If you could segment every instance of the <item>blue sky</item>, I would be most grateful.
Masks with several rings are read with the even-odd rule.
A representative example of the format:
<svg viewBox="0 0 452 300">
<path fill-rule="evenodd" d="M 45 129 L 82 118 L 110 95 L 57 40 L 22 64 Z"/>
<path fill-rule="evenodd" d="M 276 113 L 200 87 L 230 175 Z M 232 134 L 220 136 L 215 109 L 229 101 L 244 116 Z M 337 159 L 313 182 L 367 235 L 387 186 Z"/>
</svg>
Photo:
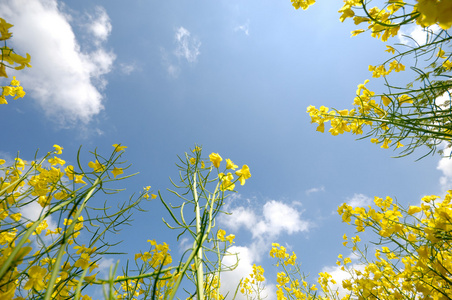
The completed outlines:
<svg viewBox="0 0 452 300">
<path fill-rule="evenodd" d="M 335 266 L 338 253 L 349 254 L 341 245 L 343 232 L 352 233 L 353 228 L 342 223 L 334 211 L 342 202 L 366 204 L 375 196 L 397 198 L 402 204 L 417 203 L 425 194 L 441 194 L 452 179 L 451 162 L 436 155 L 414 162 L 425 152 L 419 152 L 404 158 L 395 159 L 393 150 L 384 150 L 367 140 L 355 141 L 355 137 L 347 135 L 335 137 L 317 132 L 305 110 L 308 105 L 350 108 L 358 84 L 371 77 L 367 67 L 389 59 L 383 43 L 364 34 L 350 39 L 350 31 L 357 29 L 351 22 L 340 23 L 337 11 L 342 3 L 319 2 L 305 12 L 294 10 L 289 1 L 147 1 L 115 1 L 0 0 L 0 17 L 13 24 L 11 45 L 19 53 L 30 52 L 33 68 L 15 73 L 27 92 L 26 97 L 1 107 L 0 125 L 3 129 L 0 155 L 11 159 L 19 151 L 22 158 L 31 160 L 38 148 L 43 155 L 56 143 L 64 147 L 63 158 L 72 163 L 81 144 L 84 153 L 97 148 L 100 153 L 110 153 L 112 144 L 119 143 L 128 146 L 125 156 L 132 165 L 130 172 L 141 172 L 135 178 L 121 183 L 126 189 L 124 198 L 148 185 L 161 191 L 171 203 L 171 195 L 164 190 L 170 186 L 169 177 L 177 178 L 176 159 L 196 143 L 202 145 L 205 156 L 215 151 L 239 164 L 249 164 L 252 177 L 227 206 L 233 215 L 220 221 L 221 226 L 236 236 L 236 249 L 242 251 L 242 267 L 234 274 L 225 275 L 224 286 L 231 286 L 240 272 L 248 274 L 252 263 L 262 264 L 266 270 L 270 292 L 275 281 L 275 271 L 268 256 L 271 243 L 277 242 L 296 252 L 306 273 L 316 274 L 326 268 Z M 150 212 L 136 215 L 132 228 L 125 228 L 121 237 L 132 255 L 145 247 L 147 238 L 168 243 L 176 257 L 181 246 L 162 224 L 161 217 L 166 216 L 161 203 L 154 201 L 143 205 Z M 370 84 L 370 88 L 381 89 L 383 82 L 375 78 Z"/>
</svg>

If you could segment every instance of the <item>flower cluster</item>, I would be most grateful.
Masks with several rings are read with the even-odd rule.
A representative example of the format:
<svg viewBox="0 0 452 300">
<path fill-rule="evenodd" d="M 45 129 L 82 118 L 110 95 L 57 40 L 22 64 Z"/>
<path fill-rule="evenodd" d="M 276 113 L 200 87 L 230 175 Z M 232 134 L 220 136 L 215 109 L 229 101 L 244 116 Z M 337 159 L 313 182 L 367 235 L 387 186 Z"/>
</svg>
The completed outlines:
<svg viewBox="0 0 452 300">
<path fill-rule="evenodd" d="M 410 298 L 416 295 L 431 299 L 441 299 L 452 293 L 451 277 L 452 263 L 452 245 L 451 241 L 452 223 L 452 191 L 450 189 L 442 201 L 435 195 L 422 197 L 420 206 L 411 206 L 407 209 L 402 208 L 389 197 L 383 198 L 375 197 L 374 202 L 378 209 L 357 207 L 353 208 L 346 204 L 341 205 L 338 210 L 344 222 L 349 223 L 354 219 L 354 223 L 358 232 L 363 232 L 368 228 L 377 233 L 381 238 L 382 247 L 375 250 L 375 261 L 366 260 L 364 269 L 360 270 L 349 267 L 351 262 L 350 258 L 343 259 L 342 255 L 337 264 L 350 273 L 351 278 L 342 282 L 343 287 L 359 299 L 366 299 L 375 295 L 385 299 L 400 298 Z M 359 237 L 353 237 L 352 242 L 352 249 L 355 254 L 362 257 L 364 253 L 358 248 Z M 344 245 L 348 244 L 348 238 L 344 235 Z"/>
<path fill-rule="evenodd" d="M 315 0 L 291 0 L 293 7 L 296 9 L 302 8 L 304 10 L 308 9 L 309 7 L 315 3 Z"/>
<path fill-rule="evenodd" d="M 23 57 L 15 53 L 14 50 L 6 46 L 6 40 L 11 38 L 12 34 L 9 30 L 13 25 L 6 22 L 4 19 L 0 18 L 0 41 L 4 41 L 4 46 L 0 48 L 1 53 L 0 64 L 0 77 L 4 77 L 8 78 L 6 70 L 8 68 L 13 68 L 17 70 L 20 70 L 26 67 L 31 67 L 30 62 L 31 57 L 28 53 Z M 25 95 L 24 89 L 20 86 L 20 82 L 14 77 L 9 86 L 2 86 L 2 92 L 0 95 L 0 104 L 6 104 L 8 103 L 6 99 L 7 96 L 11 96 L 15 100 L 19 98 L 23 98 Z"/>
<path fill-rule="evenodd" d="M 220 188 L 223 191 L 228 190 L 233 191 L 235 187 L 235 182 L 239 180 L 241 185 L 244 185 L 247 179 L 251 178 L 251 174 L 248 166 L 243 164 L 242 168 L 236 171 L 235 174 L 238 178 L 234 180 L 234 176 L 229 171 L 226 175 L 223 171 L 218 176 L 221 183 Z M 210 161 L 214 167 L 218 169 L 222 160 L 223 160 L 221 156 L 217 153 L 211 153 L 209 156 Z M 226 170 L 234 170 L 239 167 L 233 163 L 230 159 L 226 159 Z"/>
<path fill-rule="evenodd" d="M 261 294 L 265 288 L 264 284 L 265 280 L 264 273 L 264 269 L 260 266 L 256 266 L 256 264 L 253 264 L 252 269 L 252 273 L 247 277 L 240 282 L 240 291 L 243 295 L 247 296 L 247 299 L 253 298 L 258 299 L 262 299 Z"/>
<path fill-rule="evenodd" d="M 437 152 L 436 148 L 443 142 L 451 144 L 452 138 L 450 111 L 450 92 L 452 85 L 448 79 L 452 70 L 452 54 L 450 50 L 450 36 L 447 31 L 452 25 L 452 5 L 450 1 L 434 0 L 419 0 L 412 3 L 399 0 L 384 0 L 382 9 L 370 6 L 371 1 L 363 0 L 344 0 L 343 7 L 339 10 L 341 23 L 350 17 L 356 25 L 368 23 L 367 29 L 359 29 L 351 31 L 353 36 L 369 31 L 372 36 L 384 42 L 398 34 L 401 27 L 407 25 L 418 26 L 425 35 L 425 41 L 414 46 L 400 44 L 386 45 L 386 51 L 393 56 L 381 64 L 368 66 L 373 78 L 384 78 L 386 90 L 377 94 L 366 87 L 368 80 L 359 85 L 353 104 L 354 108 L 350 110 L 333 110 L 329 108 L 309 106 L 307 111 L 312 119 L 312 123 L 318 123 L 317 131 L 324 132 L 326 122 L 331 122 L 330 134 L 337 135 L 346 132 L 361 135 L 365 126 L 367 136 L 374 136 L 373 143 L 381 144 L 381 148 L 402 147 L 401 140 L 409 140 L 405 148 L 400 150 L 402 154 L 412 153 L 416 147 L 427 145 L 430 152 Z M 414 71 L 403 77 L 413 76 L 413 80 L 399 87 L 389 83 L 389 75 L 409 69 L 401 62 L 414 61 L 424 61 L 409 68 Z M 442 31 L 427 27 L 438 23 Z M 401 46 L 398 50 L 395 46 Z"/>
<path fill-rule="evenodd" d="M 226 235 L 226 231 L 222 229 L 219 229 L 217 232 L 217 238 L 218 240 L 223 242 L 227 241 L 231 244 L 234 243 L 235 235 L 233 234 L 229 234 L 228 236 L 224 236 Z"/>
<path fill-rule="evenodd" d="M 103 219 L 91 216 L 87 221 L 81 213 L 87 210 L 86 203 L 91 197 L 95 190 L 102 190 L 102 179 L 111 177 L 107 172 L 114 173 L 118 168 L 114 164 L 121 153 L 114 151 L 110 159 L 103 160 L 96 153 L 96 162 L 103 167 L 90 173 L 77 169 L 72 165 L 66 165 L 66 161 L 61 158 L 63 147 L 54 144 L 54 151 L 49 152 L 43 159 L 29 162 L 17 157 L 6 166 L 6 160 L 0 158 L 0 232 L 0 299 L 44 298 L 44 293 L 53 299 L 61 300 L 71 298 L 78 294 L 84 300 L 92 299 L 87 295 L 80 295 L 79 289 L 95 282 L 99 266 L 98 261 L 106 251 L 110 245 L 104 241 L 100 248 L 94 244 L 98 239 L 103 239 L 106 231 L 116 228 L 115 222 L 111 222 L 112 217 L 129 219 L 123 215 L 139 202 L 128 206 L 124 205 L 119 212 L 115 212 L 111 215 L 104 211 L 107 222 L 102 224 Z M 28 219 L 22 213 L 31 202 L 38 203 L 42 208 L 38 219 Z M 95 230 L 87 229 L 95 235 L 88 246 L 79 244 L 79 237 L 86 227 L 97 222 Z M 151 255 L 156 264 L 163 262 L 162 255 L 166 256 L 167 250 L 156 244 L 157 253 Z M 148 189 L 141 194 L 140 199 L 149 193 Z M 104 233 L 99 233 L 100 226 L 105 226 Z M 167 259 L 166 263 L 172 262 Z"/>
</svg>

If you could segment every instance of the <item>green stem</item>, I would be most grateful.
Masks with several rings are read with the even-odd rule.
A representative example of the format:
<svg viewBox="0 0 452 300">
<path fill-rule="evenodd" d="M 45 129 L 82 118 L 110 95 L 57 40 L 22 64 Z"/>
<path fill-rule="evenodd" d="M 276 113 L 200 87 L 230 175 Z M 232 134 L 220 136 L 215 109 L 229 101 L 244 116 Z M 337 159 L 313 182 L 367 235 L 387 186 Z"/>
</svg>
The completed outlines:
<svg viewBox="0 0 452 300">
<path fill-rule="evenodd" d="M 202 249 L 201 244 L 195 257 L 196 272 L 197 282 L 197 290 L 198 300 L 204 300 L 204 284 L 202 258 L 203 258 Z M 202 243 L 202 236 L 200 236 L 205 234 L 201 229 L 201 224 L 200 209 L 197 192 L 196 179 L 196 171 L 194 175 L 193 189 L 195 205 L 196 219 L 196 229 L 197 237 L 196 241 Z"/>
</svg>

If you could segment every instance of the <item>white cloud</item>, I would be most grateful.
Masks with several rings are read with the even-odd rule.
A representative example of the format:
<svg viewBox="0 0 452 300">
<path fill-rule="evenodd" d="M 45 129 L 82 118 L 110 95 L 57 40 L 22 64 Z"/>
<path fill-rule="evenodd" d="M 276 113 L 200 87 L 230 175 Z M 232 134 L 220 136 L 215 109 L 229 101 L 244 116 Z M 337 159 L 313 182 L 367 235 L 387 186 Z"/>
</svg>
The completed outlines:
<svg viewBox="0 0 452 300">
<path fill-rule="evenodd" d="M 247 277 L 252 271 L 252 266 L 254 262 L 253 253 L 246 247 L 232 246 L 227 250 L 231 253 L 235 253 L 238 255 L 233 255 L 225 256 L 222 262 L 223 265 L 229 267 L 237 264 L 238 259 L 238 264 L 236 268 L 232 271 L 226 271 L 221 274 L 221 283 L 220 292 L 224 295 L 227 293 L 234 293 L 236 290 L 241 279 Z M 246 299 L 239 291 L 236 299 L 239 300 Z M 228 298 L 232 298 L 233 294 L 228 296 Z"/>
<path fill-rule="evenodd" d="M 444 157 L 440 159 L 439 163 L 438 161 L 437 169 L 441 171 L 443 176 L 440 177 L 440 181 L 441 191 L 445 195 L 447 191 L 448 190 L 452 189 L 452 164 L 451 153 L 452 149 L 450 148 L 446 148 L 443 153 Z"/>
<path fill-rule="evenodd" d="M 236 233 L 240 228 L 244 228 L 251 234 L 252 238 L 250 244 L 246 246 L 254 255 L 254 260 L 259 261 L 262 255 L 269 250 L 271 243 L 276 241 L 282 233 L 291 234 L 307 231 L 310 227 L 310 223 L 301 218 L 301 212 L 295 208 L 298 204 L 289 205 L 279 201 L 272 200 L 267 202 L 262 206 L 262 211 L 258 211 L 254 209 L 252 203 L 247 206 L 239 206 L 231 207 L 234 206 L 230 204 L 224 209 L 232 214 L 230 215 L 222 215 L 219 219 L 221 226 Z M 248 202 L 240 199 L 241 203 Z M 233 199 L 230 199 L 229 203 L 233 203 Z"/>
<path fill-rule="evenodd" d="M 224 217 L 224 219 L 222 219 L 224 224 L 233 231 L 237 231 L 242 226 L 248 229 L 249 230 L 251 230 L 253 226 L 257 223 L 256 218 L 257 218 L 254 212 L 251 210 L 241 206 L 236 208 L 235 208 L 230 212 L 233 213 L 229 216 Z"/>
<path fill-rule="evenodd" d="M 135 68 L 137 68 L 135 63 L 120 63 L 119 66 L 121 72 L 126 75 L 129 75 L 137 69 Z"/>
<path fill-rule="evenodd" d="M 160 49 L 162 58 L 162 64 L 171 78 L 176 78 L 180 75 L 181 71 L 182 59 L 191 64 L 195 64 L 197 62 L 197 58 L 200 54 L 201 43 L 198 38 L 192 36 L 188 30 L 181 26 L 175 30 L 175 34 L 174 38 L 176 45 L 175 49 L 170 53 L 163 47 Z"/>
<path fill-rule="evenodd" d="M 109 17 L 104 8 L 99 6 L 95 8 L 95 14 L 89 16 L 91 23 L 87 25 L 88 29 L 94 37 L 98 39 L 97 43 L 106 41 L 111 32 L 112 28 L 111 22 Z"/>
<path fill-rule="evenodd" d="M 30 53 L 32 68 L 18 72 L 17 76 L 26 90 L 40 105 L 48 117 L 62 125 L 70 125 L 80 121 L 86 124 L 103 109 L 101 90 L 108 84 L 102 76 L 109 72 L 115 59 L 115 54 L 102 47 L 101 42 L 105 41 L 111 31 L 111 25 L 108 17 L 104 9 L 98 7 L 94 15 L 90 17 L 91 23 L 87 24 L 89 33 L 95 38 L 93 51 L 89 52 L 82 52 L 80 44 L 75 35 L 69 22 L 71 17 L 61 11 L 60 7 L 55 0 L 16 0 L 0 3 L 0 10 L 3 18 L 14 25 L 12 31 L 14 35 L 10 45 L 14 46 L 19 54 Z"/>
<path fill-rule="evenodd" d="M 441 29 L 439 26 L 435 25 L 428 27 L 425 29 L 418 25 L 413 24 L 404 28 L 400 30 L 397 36 L 400 42 L 401 43 L 406 45 L 413 46 L 419 45 L 423 45 L 427 43 L 428 39 L 432 39 L 432 33 L 434 34 L 440 31 Z"/>
<path fill-rule="evenodd" d="M 222 295 L 229 299 L 232 298 L 242 278 L 248 277 L 252 272 L 252 267 L 255 262 L 255 254 L 248 247 L 232 246 L 227 250 L 232 254 L 237 254 L 233 255 L 225 256 L 222 262 L 223 266 L 232 266 L 238 264 L 234 270 L 221 273 L 221 284 L 220 291 Z M 265 283 L 266 287 L 262 295 L 261 295 L 263 299 L 267 299 L 269 300 L 274 299 L 275 291 L 274 285 L 272 285 Z M 238 300 L 247 300 L 246 296 L 242 295 L 239 290 L 235 299 Z"/>
<path fill-rule="evenodd" d="M 355 193 L 351 198 L 347 198 L 347 204 L 355 208 L 356 207 L 360 207 L 367 206 L 372 204 L 372 199 L 363 194 L 359 194 Z"/>
<path fill-rule="evenodd" d="M 284 231 L 290 234 L 297 232 L 308 231 L 308 222 L 301 220 L 301 213 L 297 210 L 281 202 L 273 200 L 266 203 L 263 208 L 263 215 L 264 219 L 258 222 L 252 230 L 255 237 L 267 234 L 271 236 L 277 236 Z"/>
<path fill-rule="evenodd" d="M 319 187 L 313 188 L 312 188 L 305 191 L 306 195 L 310 195 L 312 193 L 320 192 L 324 192 L 325 190 L 324 186 Z"/>
<path fill-rule="evenodd" d="M 241 31 L 246 35 L 248 36 L 249 34 L 249 23 L 250 23 L 248 19 L 247 22 L 245 24 L 239 25 L 234 28 L 234 31 Z"/>
<path fill-rule="evenodd" d="M 195 37 L 191 37 L 191 33 L 188 30 L 181 26 L 176 31 L 175 38 L 177 47 L 174 53 L 178 58 L 185 58 L 188 62 L 192 63 L 196 61 L 200 53 L 199 49 L 202 43 Z"/>
</svg>

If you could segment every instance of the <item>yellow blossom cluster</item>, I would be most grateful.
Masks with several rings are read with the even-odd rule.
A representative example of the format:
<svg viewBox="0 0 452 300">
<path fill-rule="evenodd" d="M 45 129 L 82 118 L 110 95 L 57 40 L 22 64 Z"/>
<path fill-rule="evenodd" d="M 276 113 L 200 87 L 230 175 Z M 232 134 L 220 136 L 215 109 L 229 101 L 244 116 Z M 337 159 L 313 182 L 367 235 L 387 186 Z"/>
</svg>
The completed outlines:
<svg viewBox="0 0 452 300">
<path fill-rule="evenodd" d="M 297 257 L 295 253 L 289 254 L 284 246 L 282 246 L 277 243 L 272 243 L 272 247 L 270 251 L 270 256 L 277 259 L 277 263 L 276 266 L 282 267 L 283 271 L 277 273 L 277 279 L 276 292 L 277 300 L 297 299 L 310 300 L 316 294 L 318 289 L 315 284 L 308 284 L 306 277 L 301 271 L 300 266 L 297 261 Z"/>
<path fill-rule="evenodd" d="M 224 236 L 226 235 L 226 231 L 222 229 L 219 229 L 217 232 L 217 238 L 218 240 L 223 242 L 227 241 L 231 244 L 234 243 L 235 235 L 233 234 L 229 234 L 228 236 Z"/>
<path fill-rule="evenodd" d="M 436 24 L 438 24 L 442 29 L 446 30 L 452 27 L 452 2 L 447 0 L 418 0 L 415 8 L 420 14 L 416 20 L 418 24 L 424 27 L 430 26 Z"/>
<path fill-rule="evenodd" d="M 411 206 L 407 209 L 402 208 L 389 197 L 383 198 L 375 197 L 374 202 L 378 209 L 358 207 L 354 208 L 346 204 L 341 205 L 338 210 L 344 222 L 349 223 L 354 219 L 354 223 L 358 232 L 363 232 L 368 228 L 377 233 L 381 238 L 381 244 L 386 245 L 375 250 L 375 261 L 368 260 L 363 270 L 359 270 L 346 267 L 352 260 L 339 257 L 343 261 L 338 261 L 338 265 L 342 265 L 342 270 L 346 270 L 351 274 L 351 278 L 343 281 L 342 286 L 359 299 L 367 299 L 376 295 L 384 299 L 420 298 L 425 299 L 446 299 L 445 296 L 452 294 L 452 245 L 451 241 L 452 223 L 452 191 L 450 189 L 442 201 L 435 195 L 423 197 L 419 206 Z M 357 254 L 361 253 L 358 247 L 359 237 L 353 237 L 353 250 Z M 348 244 L 348 239 L 344 235 L 344 245 Z"/>
<path fill-rule="evenodd" d="M 334 136 L 348 132 L 357 135 L 362 135 L 364 126 L 369 126 L 374 129 L 376 126 L 385 133 L 390 129 L 388 125 L 382 121 L 388 115 L 387 106 L 391 105 L 392 101 L 389 97 L 382 95 L 380 104 L 375 101 L 375 92 L 370 90 L 365 86 L 370 80 L 365 80 L 364 84 L 359 84 L 356 93 L 353 104 L 356 107 L 350 110 L 345 109 L 341 110 L 330 110 L 330 108 L 323 106 L 317 109 L 315 106 L 308 106 L 307 111 L 311 118 L 311 123 L 318 123 L 317 131 L 321 132 L 325 132 L 325 123 L 330 122 L 331 127 L 328 131 Z M 381 148 L 387 149 L 393 143 L 389 138 L 384 138 L 380 140 L 376 138 L 372 138 L 370 142 L 378 144 L 382 143 Z M 398 106 L 408 103 L 413 103 L 413 99 L 409 96 L 404 94 L 397 97 Z M 397 148 L 404 146 L 397 140 L 394 144 Z M 378 125 L 374 125 L 376 122 Z"/>
<path fill-rule="evenodd" d="M 225 297 L 220 292 L 221 283 L 220 278 L 218 275 L 207 275 L 205 279 L 203 284 L 204 292 L 206 299 L 219 300 L 223 300 Z"/>
<path fill-rule="evenodd" d="M 154 269 L 158 268 L 162 265 L 167 265 L 172 263 L 172 258 L 170 252 L 169 246 L 165 243 L 161 244 L 157 244 L 155 240 L 147 240 L 153 246 L 152 250 L 142 253 L 135 254 L 135 260 L 140 259 Z"/>
<path fill-rule="evenodd" d="M 74 166 L 68 165 L 60 156 L 63 152 L 63 147 L 54 144 L 54 149 L 39 161 L 28 162 L 18 157 L 7 165 L 6 160 L 0 158 L 0 230 L 0 299 L 8 300 L 16 298 L 19 294 L 23 298 L 41 298 L 51 289 L 51 299 L 63 300 L 74 297 L 80 287 L 95 282 L 100 255 L 105 251 L 91 244 L 87 246 L 76 243 L 85 226 L 85 220 L 81 213 L 83 209 L 83 202 L 90 198 L 90 191 L 100 176 L 97 172 L 110 170 L 114 174 L 115 166 L 108 160 L 93 167 L 93 172 L 75 171 Z M 152 251 L 143 255 L 150 255 L 150 262 L 155 266 L 161 263 L 170 264 L 171 258 L 167 244 L 157 245 L 151 242 L 156 248 Z M 22 214 L 23 208 L 33 202 L 38 203 L 42 208 L 39 219 L 35 220 L 26 219 Z M 48 222 L 51 213 L 61 221 L 56 224 Z M 149 186 L 141 195 L 145 199 L 150 190 Z M 84 300 L 90 300 L 90 296 L 78 294 Z M 55 270 L 59 270 L 56 275 L 52 275 Z M 122 146 L 114 145 L 116 150 Z M 107 229 L 113 224 L 108 222 Z M 51 245 L 46 245 L 47 241 L 51 241 Z M 91 224 L 95 219 L 89 218 Z M 30 254 L 32 250 L 36 250 L 34 254 Z M 80 276 L 84 270 L 86 275 Z M 62 216 L 66 212 L 67 217 Z"/>
<path fill-rule="evenodd" d="M 28 53 L 23 57 L 15 53 L 14 50 L 6 46 L 6 40 L 11 38 L 12 34 L 9 30 L 13 25 L 6 22 L 4 19 L 0 18 L 0 41 L 4 41 L 5 45 L 2 47 L 0 47 L 1 54 L 0 61 L 0 77 L 4 77 L 8 78 L 6 70 L 8 68 L 13 68 L 17 70 L 20 70 L 26 67 L 31 67 L 30 62 L 31 57 Z M 25 96 L 25 92 L 21 86 L 19 81 L 14 77 L 9 86 L 2 86 L 2 92 L 0 95 L 0 104 L 8 104 L 6 97 L 9 96 L 14 97 L 13 99 L 23 98 Z"/>
<path fill-rule="evenodd" d="M 260 266 L 253 264 L 252 269 L 252 273 L 247 277 L 240 282 L 240 291 L 243 295 L 247 296 L 247 300 L 251 298 L 261 299 L 260 295 L 264 289 L 263 284 L 265 281 L 264 273 L 264 269 Z"/>
<path fill-rule="evenodd" d="M 226 159 L 226 164 L 225 171 L 218 174 L 218 176 L 220 183 L 220 190 L 223 191 L 230 190 L 228 191 L 233 191 L 235 187 L 235 182 L 239 181 L 241 185 L 244 185 L 247 179 L 251 178 L 251 174 L 248 165 L 243 165 L 241 169 L 235 171 L 235 175 L 239 177 L 236 180 L 231 172 L 224 173 L 228 170 L 235 170 L 239 167 L 230 159 Z M 220 165 L 223 159 L 218 153 L 212 153 L 209 155 L 209 159 L 213 166 L 218 169 L 220 168 Z M 191 164 L 195 164 L 197 159 L 193 157 L 189 159 Z M 201 168 L 205 168 L 205 164 L 204 161 L 201 161 Z"/>
<path fill-rule="evenodd" d="M 302 8 L 304 10 L 308 9 L 309 7 L 315 3 L 315 0 L 291 0 L 293 7 L 296 9 Z"/>
<path fill-rule="evenodd" d="M 271 245 L 270 256 L 277 259 L 277 266 L 284 269 L 276 274 L 276 295 L 278 300 L 297 299 L 359 299 L 449 299 L 452 291 L 452 190 L 448 190 L 443 199 L 435 195 L 427 195 L 422 198 L 419 205 L 413 205 L 406 209 L 400 206 L 390 197 L 374 199 L 375 208 L 353 207 L 345 203 L 338 207 L 338 212 L 344 222 L 349 224 L 353 221 L 358 233 L 368 229 L 377 234 L 379 239 L 376 247 L 360 246 L 361 238 L 357 235 L 350 238 L 344 233 L 343 244 L 353 252 L 348 258 L 339 254 L 337 264 L 341 270 L 349 274 L 349 278 L 344 278 L 340 283 L 345 292 L 339 293 L 338 284 L 332 274 L 320 271 L 317 281 L 321 287 L 319 288 L 314 284 L 308 284 L 306 277 L 300 270 L 295 253 L 289 255 L 285 247 L 275 243 Z M 241 284 L 242 294 L 251 295 L 252 286 L 249 279 Z M 367 255 L 374 250 L 374 259 Z M 360 262 L 354 264 L 351 257 Z"/>
<path fill-rule="evenodd" d="M 378 38 L 385 42 L 391 37 L 396 36 L 401 26 L 410 22 L 415 19 L 417 24 L 426 27 L 437 24 L 443 29 L 446 30 L 452 26 L 452 5 L 450 1 L 438 0 L 418 0 L 417 3 L 410 3 L 400 0 L 391 0 L 385 3 L 385 8 L 381 9 L 377 7 L 367 8 L 367 1 L 359 0 L 344 0 L 343 7 L 337 12 L 341 13 L 340 20 L 342 22 L 348 18 L 353 18 L 354 24 L 358 25 L 366 21 L 369 25 L 367 29 L 371 31 L 371 36 Z M 352 37 L 367 30 L 362 29 L 352 31 Z M 357 10 L 365 10 L 365 16 L 356 15 Z M 397 12 L 403 12 L 399 15 Z"/>
<path fill-rule="evenodd" d="M 425 35 L 425 41 L 414 46 L 394 44 L 408 46 L 396 48 L 386 44 L 386 51 L 394 56 L 381 64 L 367 66 L 373 78 L 384 78 L 387 90 L 378 95 L 366 88 L 367 80 L 359 86 L 353 103 L 355 107 L 350 110 L 333 110 L 323 106 L 319 109 L 310 105 L 307 111 L 311 117 L 312 123 L 318 123 L 317 131 L 324 132 L 326 122 L 331 122 L 330 134 L 335 135 L 351 132 L 355 134 L 363 134 L 363 126 L 368 125 L 366 134 L 376 136 L 373 142 L 381 145 L 383 149 L 394 145 L 397 149 L 404 146 L 400 142 L 405 139 L 411 140 L 401 152 L 410 153 L 419 146 L 427 145 L 432 153 L 444 141 L 450 143 L 452 135 L 449 110 L 451 86 L 448 73 L 452 70 L 452 55 L 450 49 L 450 36 L 447 31 L 452 25 L 452 5 L 449 0 L 417 0 L 410 3 L 403 0 L 388 0 L 378 4 L 383 8 L 371 7 L 372 1 L 362 0 L 343 0 L 343 6 L 339 9 L 341 23 L 350 17 L 356 25 L 368 23 L 367 29 L 352 30 L 352 37 L 369 30 L 371 36 L 387 42 L 390 37 L 396 36 L 402 26 L 411 25 L 418 26 Z M 412 61 L 413 57 L 417 63 L 427 52 L 430 56 L 421 64 L 416 64 L 408 68 L 415 72 L 406 75 L 411 76 L 416 74 L 412 81 L 403 86 L 396 86 L 388 82 L 388 74 L 405 71 L 406 67 L 402 62 Z M 437 23 L 442 29 L 436 33 L 427 27 Z M 449 98 L 439 104 L 437 97 Z M 422 142 L 416 137 L 422 137 L 426 142 Z"/>
</svg>

